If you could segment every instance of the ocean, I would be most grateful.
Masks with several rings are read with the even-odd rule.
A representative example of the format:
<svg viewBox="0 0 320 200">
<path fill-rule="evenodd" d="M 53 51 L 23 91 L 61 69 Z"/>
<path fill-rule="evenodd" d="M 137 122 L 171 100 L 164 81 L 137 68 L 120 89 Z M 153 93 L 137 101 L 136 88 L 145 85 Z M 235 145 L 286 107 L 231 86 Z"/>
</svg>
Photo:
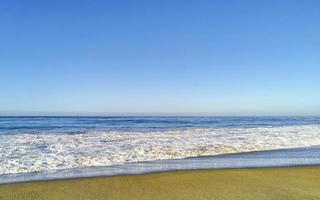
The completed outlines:
<svg viewBox="0 0 320 200">
<path fill-rule="evenodd" d="M 255 167 L 260 166 L 279 166 L 320 164 L 320 152 L 318 146 L 320 142 L 320 117 L 0 117 L 0 183 L 30 180 L 35 180 L 103 175 L 127 174 L 182 169 Z"/>
</svg>

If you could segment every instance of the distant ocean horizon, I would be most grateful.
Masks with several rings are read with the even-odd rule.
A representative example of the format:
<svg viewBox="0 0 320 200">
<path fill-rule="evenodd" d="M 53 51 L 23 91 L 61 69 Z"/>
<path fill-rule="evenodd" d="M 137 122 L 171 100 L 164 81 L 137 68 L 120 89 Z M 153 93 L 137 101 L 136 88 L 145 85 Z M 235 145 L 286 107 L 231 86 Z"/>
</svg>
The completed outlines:
<svg viewBox="0 0 320 200">
<path fill-rule="evenodd" d="M 142 162 L 182 159 L 192 157 L 210 156 L 226 154 L 294 148 L 307 148 L 320 145 L 320 117 L 249 117 L 239 116 L 209 117 L 205 116 L 201 117 L 184 116 L 180 117 L 149 116 L 145 117 L 139 116 L 119 116 L 107 117 L 85 116 L 6 116 L 0 118 L 0 180 L 2 175 L 32 173 L 48 173 L 59 170 L 77 169 L 95 167 L 118 166 Z"/>
</svg>

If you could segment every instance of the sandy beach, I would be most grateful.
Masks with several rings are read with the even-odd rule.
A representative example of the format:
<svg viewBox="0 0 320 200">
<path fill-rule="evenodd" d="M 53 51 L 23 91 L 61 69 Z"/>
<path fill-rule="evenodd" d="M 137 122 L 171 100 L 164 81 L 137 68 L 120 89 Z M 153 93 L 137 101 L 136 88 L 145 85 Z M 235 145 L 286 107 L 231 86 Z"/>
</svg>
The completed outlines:
<svg viewBox="0 0 320 200">
<path fill-rule="evenodd" d="M 115 199 L 119 200 L 134 199 L 194 199 L 244 199 L 248 200 L 252 199 L 256 200 L 263 199 L 320 199 L 320 166 L 313 166 L 309 167 L 269 168 L 245 169 L 206 170 L 178 171 L 139 175 L 89 178 L 62 180 L 33 182 L 10 184 L 0 186 L 0 200 L 15 200 L 22 199 L 26 200 L 59 199 L 78 200 Z"/>
</svg>

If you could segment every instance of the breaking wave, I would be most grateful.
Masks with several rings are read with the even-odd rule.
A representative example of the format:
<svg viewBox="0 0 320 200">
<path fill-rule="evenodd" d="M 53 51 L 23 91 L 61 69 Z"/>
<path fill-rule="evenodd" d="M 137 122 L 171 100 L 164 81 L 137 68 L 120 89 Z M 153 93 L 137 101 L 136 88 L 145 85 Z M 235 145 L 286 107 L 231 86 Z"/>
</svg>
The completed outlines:
<svg viewBox="0 0 320 200">
<path fill-rule="evenodd" d="M 95 166 L 103 166 L 116 165 L 134 162 L 192 157 L 223 154 L 286 148 L 304 147 L 320 145 L 320 125 L 297 125 L 293 126 L 271 127 L 233 128 L 195 128 L 183 129 L 179 128 L 162 131 L 136 132 L 128 131 L 92 131 L 84 133 L 72 134 L 65 133 L 33 134 L 26 133 L 10 135 L 0 135 L 0 174 L 28 172 L 44 171 Z"/>
</svg>

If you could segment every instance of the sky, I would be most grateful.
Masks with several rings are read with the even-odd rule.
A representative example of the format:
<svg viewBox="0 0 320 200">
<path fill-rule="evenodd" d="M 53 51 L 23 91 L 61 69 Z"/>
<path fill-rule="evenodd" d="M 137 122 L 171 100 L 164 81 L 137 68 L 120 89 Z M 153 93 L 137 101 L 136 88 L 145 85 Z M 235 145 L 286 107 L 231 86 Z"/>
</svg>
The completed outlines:
<svg viewBox="0 0 320 200">
<path fill-rule="evenodd" d="M 57 0 L 53 1 L 33 0 L 1 0 L 0 8 L 0 115 L 265 115 L 320 115 L 320 1 L 316 0 L 169 0 L 158 1 L 154 0 L 141 1 L 109 0 Z"/>
</svg>

